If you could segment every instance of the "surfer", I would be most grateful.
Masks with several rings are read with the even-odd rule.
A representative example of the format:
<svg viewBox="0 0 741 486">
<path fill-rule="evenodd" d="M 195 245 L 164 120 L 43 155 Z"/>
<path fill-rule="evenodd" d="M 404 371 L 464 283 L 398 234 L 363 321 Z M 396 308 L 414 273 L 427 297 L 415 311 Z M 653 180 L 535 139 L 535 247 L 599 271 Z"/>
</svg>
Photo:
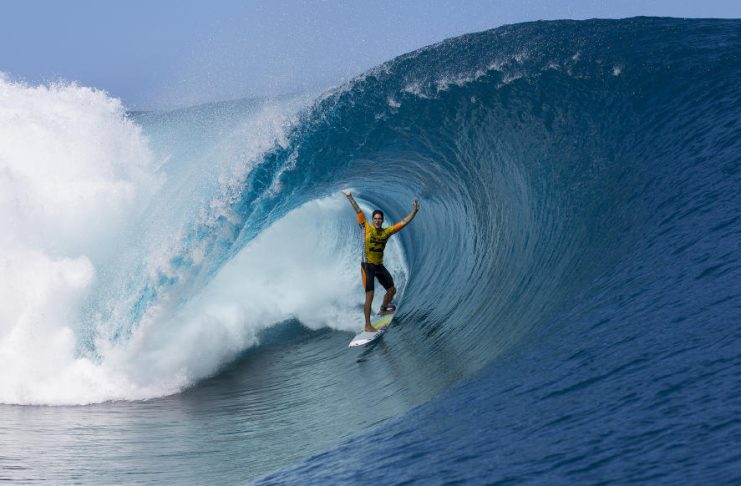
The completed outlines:
<svg viewBox="0 0 741 486">
<path fill-rule="evenodd" d="M 363 258 L 361 264 L 361 271 L 365 293 L 365 303 L 364 307 L 365 327 L 365 332 L 375 332 L 370 319 L 371 309 L 374 293 L 374 280 L 377 279 L 386 290 L 380 310 L 381 315 L 393 312 L 396 308 L 389 305 L 396 292 L 392 276 L 383 264 L 383 252 L 389 238 L 407 225 L 416 215 L 419 210 L 419 203 L 416 198 L 412 204 L 413 209 L 404 219 L 389 227 L 383 229 L 384 215 L 381 210 L 374 210 L 372 214 L 372 225 L 368 224 L 364 214 L 349 191 L 342 191 L 356 212 L 358 223 L 364 233 L 364 245 Z"/>
</svg>

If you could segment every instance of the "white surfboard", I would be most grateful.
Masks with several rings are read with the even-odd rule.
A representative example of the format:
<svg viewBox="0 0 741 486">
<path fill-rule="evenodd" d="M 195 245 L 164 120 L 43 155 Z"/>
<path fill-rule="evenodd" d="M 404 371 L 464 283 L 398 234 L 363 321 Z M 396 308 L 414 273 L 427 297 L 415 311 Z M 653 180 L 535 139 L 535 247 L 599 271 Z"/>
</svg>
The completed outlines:
<svg viewBox="0 0 741 486">
<path fill-rule="evenodd" d="M 365 345 L 375 340 L 383 334 L 388 328 L 395 314 L 392 312 L 379 317 L 371 322 L 372 327 L 377 330 L 374 332 L 368 332 L 362 331 L 355 336 L 348 346 L 352 347 Z"/>
</svg>

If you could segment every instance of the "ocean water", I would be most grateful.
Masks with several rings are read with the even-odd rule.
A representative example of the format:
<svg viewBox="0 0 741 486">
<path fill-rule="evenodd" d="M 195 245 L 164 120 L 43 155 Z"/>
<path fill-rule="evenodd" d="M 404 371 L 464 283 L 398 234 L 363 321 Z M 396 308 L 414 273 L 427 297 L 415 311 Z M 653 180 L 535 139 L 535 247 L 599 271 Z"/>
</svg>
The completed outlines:
<svg viewBox="0 0 741 486">
<path fill-rule="evenodd" d="M 632 19 L 526 23 L 450 39 L 396 58 L 331 91 L 272 99 L 237 100 L 166 112 L 131 112 L 104 92 L 72 84 L 33 86 L 0 78 L 0 316 L 0 478 L 11 482 L 236 484 L 249 483 L 691 483 L 738 484 L 741 480 L 741 97 L 741 20 Z M 350 188 L 366 211 L 380 206 L 390 222 L 405 216 L 416 196 L 423 206 L 415 220 L 389 243 L 386 260 L 399 288 L 398 317 L 379 343 L 357 350 L 346 346 L 363 319 L 358 238 L 354 215 L 339 191 Z"/>
</svg>

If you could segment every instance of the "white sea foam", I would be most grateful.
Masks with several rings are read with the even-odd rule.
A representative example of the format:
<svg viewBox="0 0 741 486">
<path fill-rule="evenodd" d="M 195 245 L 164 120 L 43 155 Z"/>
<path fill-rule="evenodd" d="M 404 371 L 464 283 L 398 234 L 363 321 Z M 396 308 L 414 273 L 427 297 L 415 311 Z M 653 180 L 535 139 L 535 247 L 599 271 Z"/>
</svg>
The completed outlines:
<svg viewBox="0 0 741 486">
<path fill-rule="evenodd" d="M 14 82 L 2 75 L 0 82 L 0 222 L 0 348 L 0 403 L 74 403 L 77 390 L 85 386 L 101 389 L 111 382 L 91 361 L 77 356 L 75 334 L 79 324 L 81 303 L 95 283 L 99 263 L 111 257 L 111 248 L 131 219 L 163 182 L 141 129 L 128 119 L 120 102 L 101 91 L 70 84 L 31 86 Z"/>
</svg>

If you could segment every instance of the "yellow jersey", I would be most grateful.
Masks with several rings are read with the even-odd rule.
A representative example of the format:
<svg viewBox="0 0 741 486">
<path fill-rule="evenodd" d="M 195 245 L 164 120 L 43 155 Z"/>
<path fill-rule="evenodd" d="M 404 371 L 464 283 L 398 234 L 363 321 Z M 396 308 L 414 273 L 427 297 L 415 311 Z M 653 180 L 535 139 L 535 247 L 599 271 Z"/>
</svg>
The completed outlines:
<svg viewBox="0 0 741 486">
<path fill-rule="evenodd" d="M 383 265 L 383 253 L 387 242 L 390 237 L 401 229 L 401 224 L 398 223 L 387 228 L 377 229 L 368 223 L 363 213 L 357 212 L 358 223 L 363 226 L 364 232 L 364 246 L 363 261 L 376 265 Z"/>
</svg>

